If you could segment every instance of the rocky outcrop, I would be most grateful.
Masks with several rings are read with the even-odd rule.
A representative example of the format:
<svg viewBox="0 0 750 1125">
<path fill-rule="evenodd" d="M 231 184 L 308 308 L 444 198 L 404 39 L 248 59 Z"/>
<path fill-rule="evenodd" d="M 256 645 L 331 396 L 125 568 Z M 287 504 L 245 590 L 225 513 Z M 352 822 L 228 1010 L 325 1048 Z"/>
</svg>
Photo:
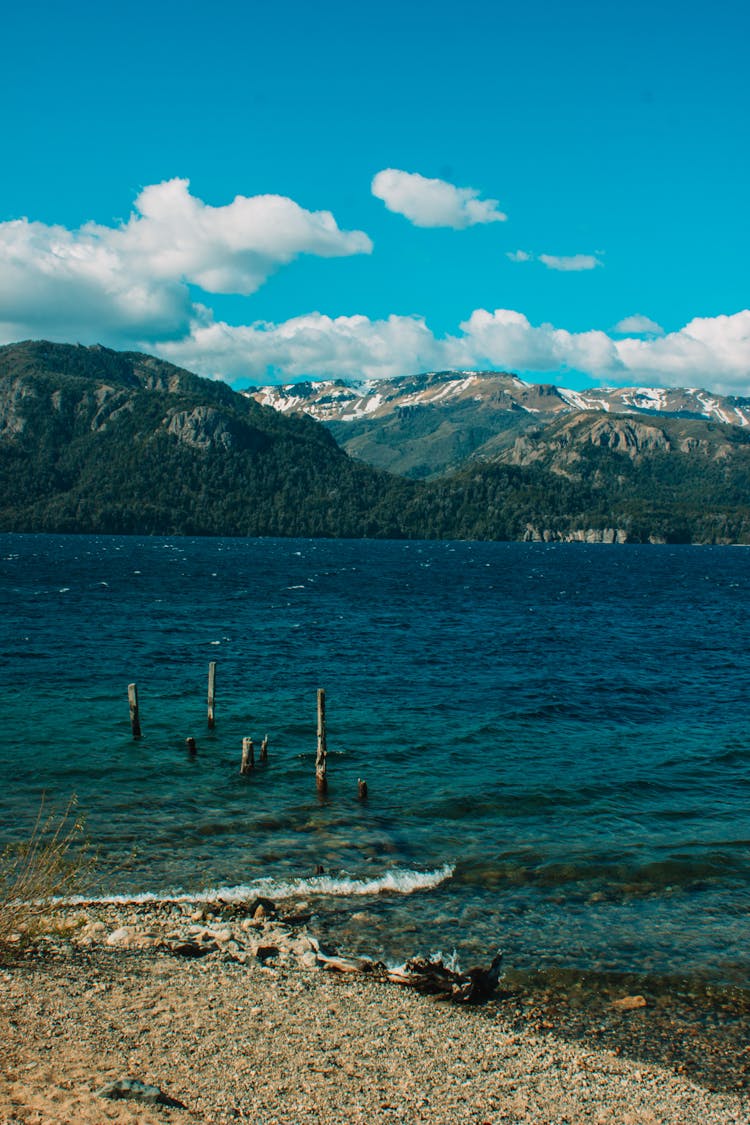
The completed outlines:
<svg viewBox="0 0 750 1125">
<path fill-rule="evenodd" d="M 90 422 L 90 428 L 93 433 L 105 430 L 109 424 L 115 421 L 119 415 L 125 412 L 132 412 L 134 408 L 133 398 L 129 392 L 103 385 L 97 388 L 94 396 L 97 408 Z"/>
<path fill-rule="evenodd" d="M 260 448 L 263 443 L 260 434 L 219 409 L 206 405 L 200 405 L 189 409 L 169 411 L 162 423 L 167 432 L 189 447 L 205 452 L 210 449 L 228 452 Z"/>
<path fill-rule="evenodd" d="M 590 428 L 587 440 L 593 445 L 625 453 L 634 458 L 640 454 L 671 450 L 671 445 L 665 432 L 658 427 L 629 419 L 622 419 L 605 416 L 594 423 Z"/>
<path fill-rule="evenodd" d="M 579 529 L 564 531 L 537 528 L 529 525 L 523 538 L 525 542 L 575 542 L 588 543 L 623 544 L 629 541 L 628 533 L 625 529 L 619 528 Z"/>
<path fill-rule="evenodd" d="M 217 410 L 208 406 L 199 406 L 189 410 L 170 411 L 164 421 L 167 432 L 185 444 L 197 449 L 207 449 L 213 446 L 229 450 L 234 446 L 234 440 L 226 420 Z"/>
<path fill-rule="evenodd" d="M 624 454 L 633 459 L 659 452 L 669 452 L 673 447 L 666 433 L 659 427 L 628 418 L 613 418 L 609 414 L 569 418 L 552 432 L 535 430 L 517 438 L 509 451 L 499 458 L 506 463 L 521 466 L 542 463 L 555 471 L 563 471 L 581 461 L 581 451 L 587 445 Z"/>
<path fill-rule="evenodd" d="M 24 432 L 26 425 L 26 420 L 24 406 L 25 400 L 36 397 L 35 390 L 22 379 L 16 379 L 6 383 L 0 381 L 0 437 L 13 437 Z"/>
</svg>

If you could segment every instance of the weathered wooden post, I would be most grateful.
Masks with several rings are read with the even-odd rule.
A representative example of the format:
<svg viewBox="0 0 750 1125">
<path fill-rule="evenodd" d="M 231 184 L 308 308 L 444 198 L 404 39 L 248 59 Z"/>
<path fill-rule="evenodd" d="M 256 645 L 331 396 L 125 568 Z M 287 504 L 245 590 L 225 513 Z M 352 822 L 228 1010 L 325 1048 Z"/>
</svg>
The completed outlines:
<svg viewBox="0 0 750 1125">
<path fill-rule="evenodd" d="M 242 745 L 242 757 L 240 771 L 241 775 L 246 775 L 252 772 L 254 768 L 254 744 L 252 738 L 244 737 Z"/>
<path fill-rule="evenodd" d="M 317 743 L 316 766 L 316 785 L 319 792 L 326 792 L 327 788 L 326 765 L 327 752 L 326 735 L 325 694 L 325 689 L 318 689 L 317 694 Z"/>
<path fill-rule="evenodd" d="M 196 741 L 194 737 L 186 737 L 186 745 L 191 758 L 197 754 L 197 750 Z"/>
<path fill-rule="evenodd" d="M 268 758 L 268 737 L 269 736 L 265 735 L 262 741 L 260 749 L 260 761 L 265 762 Z"/>
<path fill-rule="evenodd" d="M 137 685 L 134 682 L 128 685 L 128 695 L 131 727 L 133 738 L 141 738 Z"/>
<path fill-rule="evenodd" d="M 367 797 L 368 789 L 366 780 L 362 779 L 358 779 L 358 796 L 359 800 L 365 800 Z"/>
<path fill-rule="evenodd" d="M 210 662 L 208 672 L 208 696 L 207 700 L 208 706 L 208 729 L 213 730 L 215 726 L 215 689 L 216 667 L 216 662 Z"/>
</svg>

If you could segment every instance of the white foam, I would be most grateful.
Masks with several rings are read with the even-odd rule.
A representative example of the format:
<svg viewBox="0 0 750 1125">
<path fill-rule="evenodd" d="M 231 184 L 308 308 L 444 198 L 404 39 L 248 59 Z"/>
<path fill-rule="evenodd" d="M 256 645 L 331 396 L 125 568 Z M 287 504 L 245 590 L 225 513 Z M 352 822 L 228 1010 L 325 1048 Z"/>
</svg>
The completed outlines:
<svg viewBox="0 0 750 1125">
<path fill-rule="evenodd" d="M 462 971 L 458 953 L 455 947 L 451 954 L 446 956 L 440 949 L 429 954 L 423 959 L 434 965 L 441 964 L 451 972 L 459 973 Z M 390 971 L 404 974 L 408 973 L 406 962 L 397 962 L 390 960 L 386 960 L 386 966 Z"/>
<path fill-rule="evenodd" d="M 378 895 L 383 893 L 408 894 L 431 889 L 451 878 L 455 869 L 454 865 L 446 864 L 432 871 L 420 871 L 397 868 L 370 879 L 354 879 L 347 876 L 318 875 L 305 879 L 286 880 L 264 877 L 247 884 L 212 888 L 193 894 L 177 894 L 150 892 L 132 895 L 105 896 L 94 899 L 79 896 L 58 900 L 68 905 L 80 905 L 86 903 L 113 904 L 184 903 L 210 903 L 218 900 L 235 903 L 249 902 L 260 896 L 276 899 L 283 899 L 316 895 L 341 897 Z"/>
</svg>

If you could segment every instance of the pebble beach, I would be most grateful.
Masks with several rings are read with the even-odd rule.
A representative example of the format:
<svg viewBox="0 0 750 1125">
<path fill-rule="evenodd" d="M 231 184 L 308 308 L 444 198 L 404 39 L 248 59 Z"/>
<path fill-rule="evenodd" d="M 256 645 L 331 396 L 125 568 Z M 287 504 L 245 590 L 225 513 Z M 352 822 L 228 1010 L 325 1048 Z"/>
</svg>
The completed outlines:
<svg viewBox="0 0 750 1125">
<path fill-rule="evenodd" d="M 617 1122 L 621 1125 L 749 1125 L 750 1107 L 746 1090 L 717 1088 L 717 1084 L 632 1056 L 626 1041 L 602 1048 L 566 1033 L 565 1021 L 539 1031 L 518 1022 L 518 997 L 500 987 L 496 999 L 476 1007 L 452 1003 L 394 982 L 377 968 L 322 949 L 301 908 L 284 916 L 267 903 L 248 912 L 168 903 L 148 905 L 84 905 L 70 909 L 29 947 L 10 952 L 0 965 L 0 1122 L 4 1125 L 93 1122 L 252 1122 L 256 1125 L 283 1125 L 399 1122 L 564 1125 Z M 622 1021 L 642 1018 L 648 999 L 625 994 L 606 1002 Z"/>
</svg>

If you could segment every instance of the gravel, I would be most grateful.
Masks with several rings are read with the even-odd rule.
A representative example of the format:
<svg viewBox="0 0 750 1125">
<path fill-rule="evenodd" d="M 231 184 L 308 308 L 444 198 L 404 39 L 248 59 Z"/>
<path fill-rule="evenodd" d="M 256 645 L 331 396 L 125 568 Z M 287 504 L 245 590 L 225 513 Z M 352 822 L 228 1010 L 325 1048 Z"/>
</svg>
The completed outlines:
<svg viewBox="0 0 750 1125">
<path fill-rule="evenodd" d="M 614 1123 L 621 1125 L 750 1125 L 750 1110 L 745 1094 L 711 1092 L 664 1067 L 639 1063 L 612 1052 L 518 1029 L 501 1006 L 473 1011 L 365 975 L 312 968 L 310 938 L 263 917 L 241 931 L 233 919 L 196 920 L 158 911 L 131 913 L 113 908 L 70 920 L 70 928 L 0 966 L 0 1121 L 5 1125 L 43 1125 L 48 1122 L 252 1122 L 256 1125 L 346 1124 L 391 1122 L 574 1125 Z M 126 1078 L 154 1087 L 183 1107 L 99 1098 L 95 1091 Z M 204 956 L 182 955 L 176 947 L 200 940 L 213 946 Z M 252 945 L 276 954 L 249 955 Z"/>
</svg>

